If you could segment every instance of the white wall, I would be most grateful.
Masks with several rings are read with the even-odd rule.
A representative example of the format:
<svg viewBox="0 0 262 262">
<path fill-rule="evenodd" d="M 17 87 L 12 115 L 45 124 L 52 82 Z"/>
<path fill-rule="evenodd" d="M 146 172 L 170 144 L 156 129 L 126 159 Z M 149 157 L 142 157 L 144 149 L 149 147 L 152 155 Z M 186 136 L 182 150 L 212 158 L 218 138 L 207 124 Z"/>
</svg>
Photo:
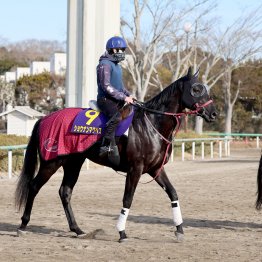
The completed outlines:
<svg viewBox="0 0 262 262">
<path fill-rule="evenodd" d="M 33 128 L 35 124 L 38 120 L 37 118 L 27 118 L 25 131 L 25 135 L 27 136 L 31 136 Z"/>
<path fill-rule="evenodd" d="M 46 72 L 50 72 L 50 62 L 44 61 L 33 61 L 30 66 L 30 73 L 31 75 L 38 74 L 42 73 L 46 71 Z"/>
<path fill-rule="evenodd" d="M 16 80 L 17 80 L 22 77 L 26 75 L 30 75 L 30 67 L 17 67 L 16 72 Z"/>
<path fill-rule="evenodd" d="M 5 82 L 10 83 L 11 82 L 15 82 L 16 80 L 16 72 L 5 72 Z"/>
<path fill-rule="evenodd" d="M 50 69 L 51 73 L 58 75 L 65 75 L 66 71 L 66 53 L 54 53 L 51 58 L 50 61 Z"/>
<path fill-rule="evenodd" d="M 22 136 L 26 135 L 26 122 L 28 117 L 25 115 L 17 111 L 16 111 L 9 113 L 7 116 L 7 134 L 24 135 Z"/>
</svg>

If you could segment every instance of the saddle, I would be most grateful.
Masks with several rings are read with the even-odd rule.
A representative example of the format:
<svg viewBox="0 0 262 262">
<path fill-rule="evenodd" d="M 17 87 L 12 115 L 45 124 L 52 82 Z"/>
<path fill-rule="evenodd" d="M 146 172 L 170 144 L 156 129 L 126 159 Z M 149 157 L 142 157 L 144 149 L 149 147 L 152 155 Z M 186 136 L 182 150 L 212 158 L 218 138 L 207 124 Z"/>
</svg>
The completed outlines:
<svg viewBox="0 0 262 262">
<path fill-rule="evenodd" d="M 71 130 L 72 133 L 78 133 L 92 135 L 103 135 L 107 124 L 110 120 L 100 111 L 95 100 L 89 100 L 89 108 L 84 109 L 78 113 L 74 120 Z M 122 119 L 116 129 L 116 136 L 120 136 L 124 134 L 128 129 L 132 121 L 134 113 L 133 107 L 129 105 L 125 105 L 120 111 Z"/>
</svg>

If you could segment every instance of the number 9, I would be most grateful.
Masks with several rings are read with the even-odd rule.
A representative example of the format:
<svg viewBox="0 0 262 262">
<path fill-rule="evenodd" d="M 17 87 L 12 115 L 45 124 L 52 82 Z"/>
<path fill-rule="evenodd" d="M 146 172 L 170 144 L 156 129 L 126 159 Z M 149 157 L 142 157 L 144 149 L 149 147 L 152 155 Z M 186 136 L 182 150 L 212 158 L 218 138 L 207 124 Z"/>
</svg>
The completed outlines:
<svg viewBox="0 0 262 262">
<path fill-rule="evenodd" d="M 86 125 L 90 125 L 98 116 L 100 113 L 100 112 L 93 110 L 88 110 L 85 114 L 86 117 L 90 119 L 86 122 Z"/>
</svg>

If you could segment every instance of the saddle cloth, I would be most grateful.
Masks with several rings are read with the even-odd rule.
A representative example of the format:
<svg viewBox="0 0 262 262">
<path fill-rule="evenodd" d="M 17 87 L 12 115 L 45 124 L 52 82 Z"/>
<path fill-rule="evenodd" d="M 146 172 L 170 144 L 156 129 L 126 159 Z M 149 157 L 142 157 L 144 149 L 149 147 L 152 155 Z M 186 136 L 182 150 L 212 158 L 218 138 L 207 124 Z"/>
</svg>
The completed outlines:
<svg viewBox="0 0 262 262">
<path fill-rule="evenodd" d="M 86 150 L 90 147 L 102 137 L 104 132 L 104 128 L 108 119 L 100 112 L 91 109 L 75 108 L 67 108 L 51 113 L 50 115 L 43 117 L 40 123 L 39 134 L 39 149 L 41 157 L 45 160 L 50 160 L 59 156 L 82 152 Z M 127 118 L 121 121 L 116 131 L 116 136 L 120 136 L 124 134 L 132 121 L 133 113 Z"/>
</svg>

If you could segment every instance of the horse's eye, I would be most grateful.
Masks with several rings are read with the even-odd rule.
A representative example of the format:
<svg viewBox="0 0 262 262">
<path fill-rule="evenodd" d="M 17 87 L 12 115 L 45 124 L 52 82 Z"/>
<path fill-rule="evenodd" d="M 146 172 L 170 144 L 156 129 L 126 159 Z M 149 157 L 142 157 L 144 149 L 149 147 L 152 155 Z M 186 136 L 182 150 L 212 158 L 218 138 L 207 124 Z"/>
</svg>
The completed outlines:
<svg viewBox="0 0 262 262">
<path fill-rule="evenodd" d="M 196 83 L 192 85 L 190 92 L 193 97 L 199 97 L 203 96 L 206 91 L 206 90 L 205 86 L 199 83 Z"/>
</svg>

